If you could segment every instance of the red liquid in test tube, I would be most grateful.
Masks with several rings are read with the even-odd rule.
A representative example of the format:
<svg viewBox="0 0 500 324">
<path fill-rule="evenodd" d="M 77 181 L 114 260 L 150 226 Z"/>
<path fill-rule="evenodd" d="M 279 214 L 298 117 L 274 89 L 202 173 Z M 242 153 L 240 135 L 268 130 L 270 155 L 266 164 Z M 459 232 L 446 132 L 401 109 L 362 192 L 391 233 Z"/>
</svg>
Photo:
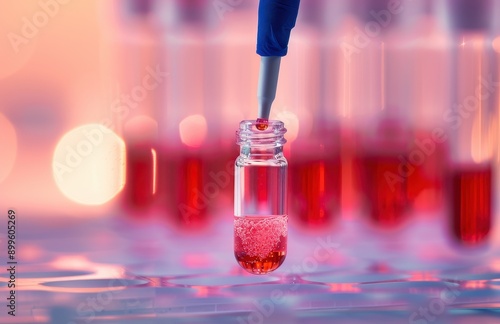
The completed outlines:
<svg viewBox="0 0 500 324">
<path fill-rule="evenodd" d="M 449 154 L 447 145 L 443 143 L 437 143 L 431 140 L 431 135 L 423 133 L 422 136 L 417 136 L 412 147 L 409 151 L 408 160 L 412 169 L 412 173 L 407 178 L 408 183 L 407 187 L 408 193 L 408 198 L 414 210 L 423 211 L 430 211 L 438 209 L 443 205 L 444 197 L 444 176 L 447 164 L 449 159 L 448 154 Z"/>
<path fill-rule="evenodd" d="M 207 137 L 207 123 L 205 117 L 199 114 L 186 116 L 179 124 L 179 133 L 181 144 L 174 147 L 171 153 L 173 163 L 172 172 L 173 192 L 174 200 L 172 204 L 174 220 L 184 227 L 194 229 L 202 227 L 207 224 L 209 208 L 213 205 L 218 194 L 218 188 L 211 182 L 207 182 L 206 171 L 207 164 L 210 168 L 209 162 L 213 160 L 202 148 Z"/>
<path fill-rule="evenodd" d="M 281 215 L 277 216 L 267 216 L 263 217 L 253 216 L 241 217 L 235 216 L 234 221 L 234 254 L 237 261 L 243 269 L 254 274 L 265 274 L 277 269 L 285 260 L 287 248 L 287 225 L 288 219 L 287 215 Z"/>
<path fill-rule="evenodd" d="M 265 274 L 275 270 L 283 263 L 286 257 L 288 230 L 287 195 L 287 175 L 288 163 L 283 155 L 284 135 L 286 131 L 282 122 L 278 121 L 270 121 L 267 128 L 262 131 L 257 128 L 257 121 L 241 121 L 237 136 L 237 142 L 240 146 L 240 154 L 235 161 L 234 214 L 234 253 L 236 260 L 241 267 L 252 274 Z M 266 137 L 262 137 L 263 133 Z"/>
<path fill-rule="evenodd" d="M 479 243 L 485 240 L 489 233 L 491 228 L 492 196 L 492 166 L 486 166 L 480 167 L 476 166 L 471 168 L 462 168 L 452 171 L 451 179 L 452 189 L 451 187 L 452 232 L 455 238 L 465 244 L 472 244 Z"/>
<path fill-rule="evenodd" d="M 302 222 L 311 227 L 320 226 L 330 222 L 339 208 L 341 192 L 341 169 L 340 156 L 322 159 L 321 158 L 308 160 L 304 159 L 299 159 L 290 163 L 291 171 L 291 177 L 293 184 L 292 188 L 293 192 L 292 200 L 298 217 Z"/>
<path fill-rule="evenodd" d="M 254 274 L 265 274 L 278 268 L 285 260 L 287 248 L 287 231 L 288 215 L 276 215 L 256 216 L 248 215 L 243 217 L 235 216 L 234 221 L 234 251 L 237 262 L 246 270 Z M 255 206 L 255 212 L 268 209 L 270 205 L 279 205 L 283 204 L 286 198 L 283 193 L 276 190 L 277 187 L 282 185 L 284 174 L 283 169 L 278 167 L 260 166 L 249 166 L 241 170 L 243 173 L 242 177 L 247 180 L 243 183 L 243 192 L 246 193 L 243 198 L 242 204 Z"/>
<path fill-rule="evenodd" d="M 368 206 L 368 212 L 371 219 L 376 224 L 387 227 L 391 227 L 399 225 L 405 218 L 409 205 L 407 193 L 407 181 L 399 175 L 399 169 L 402 164 L 400 157 L 404 155 L 396 153 L 374 152 L 361 157 L 358 162 L 361 173 L 360 182 L 361 180 L 360 188 L 365 197 L 365 201 Z"/>
<path fill-rule="evenodd" d="M 177 183 L 177 208 L 176 212 L 180 223 L 192 227 L 196 227 L 204 225 L 207 220 L 209 206 L 212 202 L 213 197 L 211 196 L 212 192 L 205 192 L 204 164 L 202 158 L 197 156 L 189 156 L 179 160 Z"/>
<path fill-rule="evenodd" d="M 143 209 L 152 205 L 155 199 L 157 174 L 157 160 L 156 151 L 152 146 L 146 145 L 133 145 L 126 148 L 126 181 L 123 192 L 123 204 L 128 209 Z"/>
</svg>

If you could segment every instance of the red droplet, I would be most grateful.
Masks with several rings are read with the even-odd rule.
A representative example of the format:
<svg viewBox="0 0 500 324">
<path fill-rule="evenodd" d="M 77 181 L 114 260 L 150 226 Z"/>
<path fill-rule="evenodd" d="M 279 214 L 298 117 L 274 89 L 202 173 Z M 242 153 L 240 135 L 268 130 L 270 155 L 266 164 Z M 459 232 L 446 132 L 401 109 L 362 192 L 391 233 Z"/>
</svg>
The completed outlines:
<svg viewBox="0 0 500 324">
<path fill-rule="evenodd" d="M 263 131 L 267 129 L 268 127 L 268 119 L 260 118 L 259 117 L 256 121 L 256 128 L 261 131 Z"/>
</svg>

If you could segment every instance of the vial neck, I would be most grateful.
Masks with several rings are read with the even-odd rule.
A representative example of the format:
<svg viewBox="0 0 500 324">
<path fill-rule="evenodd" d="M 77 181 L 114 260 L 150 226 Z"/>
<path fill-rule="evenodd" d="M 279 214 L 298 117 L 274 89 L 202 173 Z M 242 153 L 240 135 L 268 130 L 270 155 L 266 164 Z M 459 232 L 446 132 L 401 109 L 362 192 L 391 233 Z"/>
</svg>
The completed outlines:
<svg viewBox="0 0 500 324">
<path fill-rule="evenodd" d="M 253 147 L 245 145 L 241 147 L 241 154 L 245 155 L 252 158 L 265 159 L 271 159 L 275 157 L 275 156 L 283 153 L 283 148 L 282 146 L 278 146 L 274 147 L 275 146 L 263 147 Z"/>
</svg>

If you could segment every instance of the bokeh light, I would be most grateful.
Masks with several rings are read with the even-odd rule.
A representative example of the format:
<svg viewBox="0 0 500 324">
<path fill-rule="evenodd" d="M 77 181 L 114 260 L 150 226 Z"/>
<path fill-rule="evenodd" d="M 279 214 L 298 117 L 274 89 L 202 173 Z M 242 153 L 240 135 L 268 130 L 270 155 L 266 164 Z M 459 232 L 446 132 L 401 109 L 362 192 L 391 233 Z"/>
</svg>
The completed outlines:
<svg viewBox="0 0 500 324">
<path fill-rule="evenodd" d="M 66 197 L 76 202 L 86 205 L 101 205 L 112 199 L 123 188 L 125 179 L 125 145 L 122 139 L 109 129 L 99 124 L 88 124 L 76 128 L 66 133 L 60 140 L 55 149 L 52 162 L 54 178 L 59 189 Z"/>
<path fill-rule="evenodd" d="M 187 146 L 196 148 L 202 145 L 207 135 L 207 125 L 205 117 L 201 115 L 191 115 L 182 120 L 179 125 L 179 132 L 181 140 Z"/>
</svg>

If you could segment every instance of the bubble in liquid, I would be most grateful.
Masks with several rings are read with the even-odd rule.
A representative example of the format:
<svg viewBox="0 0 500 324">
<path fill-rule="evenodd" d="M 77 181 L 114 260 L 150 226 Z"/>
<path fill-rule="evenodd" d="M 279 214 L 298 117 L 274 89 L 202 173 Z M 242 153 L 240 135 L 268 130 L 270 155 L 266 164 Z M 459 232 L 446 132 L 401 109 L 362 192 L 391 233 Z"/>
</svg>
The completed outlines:
<svg viewBox="0 0 500 324">
<path fill-rule="evenodd" d="M 234 231 L 235 247 L 234 245 L 235 256 L 239 264 L 247 271 L 254 274 L 264 274 L 272 271 L 278 268 L 283 262 L 286 256 L 287 244 L 287 225 L 288 219 L 287 215 L 280 215 L 278 216 L 256 217 L 241 217 L 235 216 L 234 225 Z"/>
<path fill-rule="evenodd" d="M 262 258 L 266 257 L 276 246 L 280 242 L 280 236 L 287 237 L 287 215 L 271 217 L 235 217 L 235 236 L 241 239 L 242 247 L 248 255 L 255 256 Z"/>
</svg>

